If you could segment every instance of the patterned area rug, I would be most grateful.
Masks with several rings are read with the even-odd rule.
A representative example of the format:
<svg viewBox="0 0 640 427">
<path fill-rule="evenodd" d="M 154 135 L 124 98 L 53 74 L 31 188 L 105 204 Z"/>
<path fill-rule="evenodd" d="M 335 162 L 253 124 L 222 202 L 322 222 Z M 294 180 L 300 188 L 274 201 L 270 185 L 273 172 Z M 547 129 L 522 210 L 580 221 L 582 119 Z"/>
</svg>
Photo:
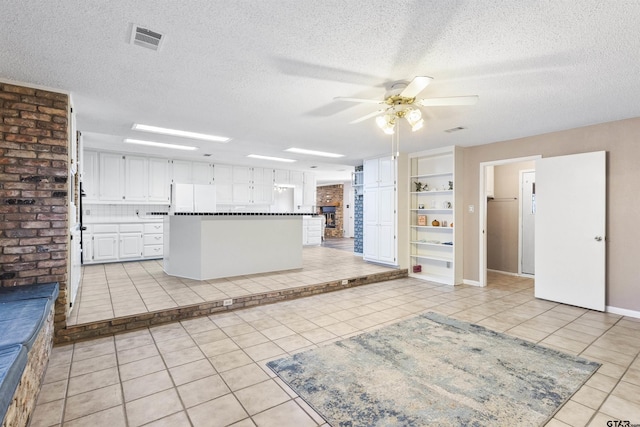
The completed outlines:
<svg viewBox="0 0 640 427">
<path fill-rule="evenodd" d="M 543 425 L 563 405 L 598 368 L 599 364 L 572 356 L 478 326 L 433 313 L 427 314 L 335 343 L 270 362 L 268 366 L 333 426 L 484 426 Z"/>
</svg>

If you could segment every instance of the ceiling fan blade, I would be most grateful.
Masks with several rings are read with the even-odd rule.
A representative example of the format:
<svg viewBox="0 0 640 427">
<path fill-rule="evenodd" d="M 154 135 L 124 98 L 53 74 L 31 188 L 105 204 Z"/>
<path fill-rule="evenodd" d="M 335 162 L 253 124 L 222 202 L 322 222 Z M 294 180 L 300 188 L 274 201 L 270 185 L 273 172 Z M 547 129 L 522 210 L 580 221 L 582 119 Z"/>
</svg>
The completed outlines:
<svg viewBox="0 0 640 427">
<path fill-rule="evenodd" d="M 343 101 L 353 102 L 364 103 L 370 103 L 381 104 L 385 101 L 370 99 L 355 98 L 347 97 L 334 97 L 334 100 Z"/>
<path fill-rule="evenodd" d="M 476 104 L 479 98 L 476 94 L 473 96 L 465 96 L 449 97 L 433 98 L 416 100 L 416 104 L 427 107 L 434 106 L 445 106 L 468 105 L 472 105 Z"/>
<path fill-rule="evenodd" d="M 413 98 L 425 89 L 427 85 L 431 82 L 432 78 L 425 76 L 416 76 L 400 94 L 401 97 L 409 98 Z"/>
<path fill-rule="evenodd" d="M 370 118 L 380 114 L 384 112 L 384 110 L 379 110 L 374 112 L 373 112 L 364 116 L 349 122 L 349 124 L 355 124 L 366 120 Z"/>
</svg>

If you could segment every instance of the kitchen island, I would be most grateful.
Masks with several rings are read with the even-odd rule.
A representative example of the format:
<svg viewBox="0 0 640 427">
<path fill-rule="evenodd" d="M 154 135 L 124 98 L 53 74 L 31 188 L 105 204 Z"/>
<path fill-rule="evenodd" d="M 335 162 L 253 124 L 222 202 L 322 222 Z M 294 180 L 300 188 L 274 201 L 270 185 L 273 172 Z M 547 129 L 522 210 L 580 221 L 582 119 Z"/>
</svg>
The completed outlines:
<svg viewBox="0 0 640 427">
<path fill-rule="evenodd" d="M 206 214 L 188 213 L 177 213 L 164 218 L 164 271 L 169 275 L 199 280 L 205 280 L 302 268 L 302 221 L 304 214 L 258 213 L 210 213 Z"/>
</svg>

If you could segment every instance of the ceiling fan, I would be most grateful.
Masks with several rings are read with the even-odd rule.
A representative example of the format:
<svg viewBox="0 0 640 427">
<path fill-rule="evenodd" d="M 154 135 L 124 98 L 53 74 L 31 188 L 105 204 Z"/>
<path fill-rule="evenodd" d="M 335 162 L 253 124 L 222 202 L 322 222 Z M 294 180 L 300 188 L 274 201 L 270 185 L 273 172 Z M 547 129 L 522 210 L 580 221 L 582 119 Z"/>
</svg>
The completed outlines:
<svg viewBox="0 0 640 427">
<path fill-rule="evenodd" d="M 478 101 L 478 95 L 416 99 L 417 95 L 424 90 L 433 79 L 426 76 L 415 76 L 411 82 L 400 81 L 393 83 L 384 100 L 367 99 L 344 97 L 336 97 L 335 100 L 352 102 L 380 104 L 382 108 L 350 122 L 352 124 L 361 122 L 375 116 L 377 125 L 387 134 L 394 134 L 396 119 L 404 117 L 410 124 L 414 132 L 424 126 L 420 107 L 472 105 Z"/>
</svg>

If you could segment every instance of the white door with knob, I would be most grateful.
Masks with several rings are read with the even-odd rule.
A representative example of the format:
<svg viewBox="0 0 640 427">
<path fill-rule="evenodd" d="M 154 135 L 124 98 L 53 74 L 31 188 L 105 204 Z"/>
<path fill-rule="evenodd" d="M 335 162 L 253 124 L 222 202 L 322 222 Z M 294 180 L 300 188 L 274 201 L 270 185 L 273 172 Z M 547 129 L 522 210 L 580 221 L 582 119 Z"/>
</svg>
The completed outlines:
<svg viewBox="0 0 640 427">
<path fill-rule="evenodd" d="M 535 297 L 600 311 L 605 311 L 606 199 L 606 151 L 546 158 L 536 160 L 535 274 Z"/>
</svg>

